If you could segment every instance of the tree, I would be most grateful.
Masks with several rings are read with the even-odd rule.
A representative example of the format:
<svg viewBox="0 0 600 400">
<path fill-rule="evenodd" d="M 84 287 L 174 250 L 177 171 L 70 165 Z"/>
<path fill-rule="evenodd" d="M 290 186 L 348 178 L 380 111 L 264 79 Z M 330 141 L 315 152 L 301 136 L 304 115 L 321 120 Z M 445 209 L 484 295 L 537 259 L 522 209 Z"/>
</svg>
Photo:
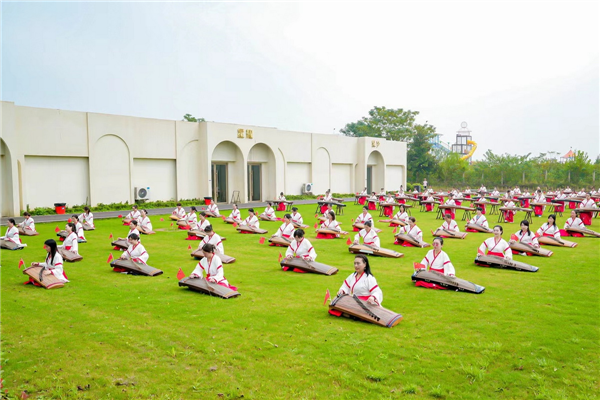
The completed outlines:
<svg viewBox="0 0 600 400">
<path fill-rule="evenodd" d="M 426 124 L 424 125 L 414 125 L 415 132 L 409 145 L 409 149 L 407 154 L 408 176 L 414 182 L 420 182 L 420 180 L 429 176 L 435 173 L 437 168 L 437 162 L 435 158 L 431 153 L 432 145 L 430 141 L 435 132 L 435 127 Z"/>
<path fill-rule="evenodd" d="M 341 133 L 347 136 L 360 137 L 368 136 L 371 137 L 379 137 L 391 140 L 409 142 L 414 133 L 415 118 L 419 113 L 414 111 L 399 109 L 390 109 L 376 106 L 369 111 L 369 117 L 364 117 L 359 121 L 347 124 L 344 128 L 340 129 Z"/>
<path fill-rule="evenodd" d="M 203 118 L 196 118 L 192 116 L 192 115 L 188 113 L 183 116 L 183 121 L 194 122 L 205 122 L 205 119 Z"/>
</svg>

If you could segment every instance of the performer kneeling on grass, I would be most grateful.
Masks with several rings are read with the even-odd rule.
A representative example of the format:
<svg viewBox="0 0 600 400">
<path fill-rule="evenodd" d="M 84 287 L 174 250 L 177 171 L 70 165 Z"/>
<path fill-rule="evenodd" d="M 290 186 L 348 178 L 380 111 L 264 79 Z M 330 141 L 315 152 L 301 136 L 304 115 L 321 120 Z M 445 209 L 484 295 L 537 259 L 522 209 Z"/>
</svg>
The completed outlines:
<svg viewBox="0 0 600 400">
<path fill-rule="evenodd" d="M 132 205 L 132 210 L 123 220 L 123 224 L 125 225 L 129 225 L 129 224 L 132 220 L 136 220 L 139 218 L 140 214 L 140 213 L 138 210 L 138 206 L 136 205 Z"/>
<path fill-rule="evenodd" d="M 95 229 L 93 217 L 93 213 L 91 213 L 90 208 L 87 206 L 84 207 L 84 213 L 80 214 L 78 218 L 80 222 L 84 225 L 84 229 Z"/>
<path fill-rule="evenodd" d="M 477 207 L 476 210 L 476 214 L 469 222 L 469 224 L 473 224 L 481 226 L 485 228 L 489 229 L 489 227 L 488 222 L 486 218 L 482 213 L 482 211 L 483 211 L 481 207 Z M 478 232 L 477 230 L 469 228 L 465 228 L 467 232 Z"/>
<path fill-rule="evenodd" d="M 583 229 L 587 229 L 584 224 L 582 220 L 578 217 L 576 212 L 572 209 L 569 219 L 565 222 L 563 230 L 560 230 L 560 236 L 564 236 L 583 237 L 583 234 L 576 232 L 567 232 L 566 229 L 571 228 Z"/>
<path fill-rule="evenodd" d="M 49 239 L 44 242 L 44 249 L 48 253 L 44 263 L 32 263 L 31 266 L 40 266 L 44 267 L 43 275 L 54 275 L 59 280 L 64 283 L 69 282 L 67 277 L 63 269 L 63 259 L 58 250 L 57 242 L 53 239 Z M 33 284 L 36 286 L 41 286 L 31 278 L 23 284 Z"/>
<path fill-rule="evenodd" d="M 202 248 L 202 250 L 206 256 L 199 261 L 196 267 L 190 276 L 190 278 L 194 278 L 203 279 L 203 272 L 208 282 L 215 283 L 233 290 L 237 290 L 237 287 L 230 285 L 224 275 L 223 265 L 219 256 L 215 254 L 215 247 L 211 244 L 205 244 Z"/>
<path fill-rule="evenodd" d="M 23 214 L 25 218 L 22 222 L 17 225 L 19 232 L 20 233 L 24 235 L 33 235 L 37 234 L 35 227 L 34 219 L 31 216 L 29 212 L 24 212 Z"/>
<path fill-rule="evenodd" d="M 299 225 L 303 225 L 303 220 L 302 215 L 298 212 L 298 208 L 297 207 L 293 207 L 292 210 L 291 218 L 292 222 Z"/>
<path fill-rule="evenodd" d="M 381 306 L 383 299 L 383 295 L 382 291 L 378 285 L 376 278 L 372 275 L 368 258 L 365 254 L 355 254 L 354 265 L 355 272 L 350 275 L 343 283 L 338 292 L 338 296 L 345 294 L 352 296 L 355 295 L 360 299 L 369 303 L 369 304 Z M 340 316 L 343 314 L 339 311 L 330 309 L 329 313 L 335 316 Z"/>
<path fill-rule="evenodd" d="M 260 229 L 260 224 L 258 219 L 255 214 L 254 208 L 250 208 L 248 211 L 249 215 L 248 216 L 245 220 L 241 222 L 241 225 L 246 225 L 252 228 Z"/>
<path fill-rule="evenodd" d="M 302 258 L 308 261 L 315 261 L 317 257 L 317 254 L 309 240 L 304 237 L 305 232 L 301 229 L 296 229 L 293 235 L 294 239 L 288 248 L 287 247 L 285 258 L 287 259 L 298 258 Z M 290 268 L 286 266 L 281 268 L 286 271 Z M 296 272 L 304 272 L 297 270 L 299 271 L 293 270 Z"/>
<path fill-rule="evenodd" d="M 181 203 L 177 203 L 177 207 L 176 208 L 172 213 L 171 217 L 169 217 L 173 220 L 178 220 L 182 219 L 186 217 L 186 212 Z"/>
<path fill-rule="evenodd" d="M 375 231 L 372 227 L 372 221 L 366 221 L 364 224 L 364 229 L 360 230 L 355 236 L 354 240 L 354 244 L 360 244 L 360 239 L 362 238 L 365 245 L 367 245 L 376 249 L 380 249 L 380 239 Z"/>
<path fill-rule="evenodd" d="M 364 206 L 361 214 L 359 214 L 355 220 L 355 223 L 361 223 L 363 224 L 368 221 L 373 221 L 373 219 L 371 215 L 368 211 L 368 207 Z M 358 232 L 360 229 L 356 227 L 353 227 L 354 231 Z"/>
<path fill-rule="evenodd" d="M 260 214 L 260 216 L 267 219 L 274 220 L 276 219 L 276 215 L 274 210 L 272 207 L 272 203 L 268 201 L 267 206 L 262 214 Z"/>
<path fill-rule="evenodd" d="M 281 201 L 278 206 L 277 211 L 285 211 L 286 209 L 286 204 L 283 202 L 287 200 L 286 199 L 283 192 L 280 192 L 280 194 L 278 198 L 279 201 Z"/>
<path fill-rule="evenodd" d="M 408 224 L 409 217 L 406 211 L 406 209 L 404 205 L 400 205 L 399 207 L 399 211 L 394 215 L 392 219 L 395 219 L 403 222 L 407 224 Z M 390 227 L 394 227 L 398 226 L 398 224 L 392 223 L 390 223 Z"/>
<path fill-rule="evenodd" d="M 207 207 L 207 211 L 213 214 L 214 214 L 215 217 L 220 217 L 220 215 L 218 207 L 216 203 L 215 202 L 211 202 L 211 204 Z"/>
<path fill-rule="evenodd" d="M 341 231 L 339 224 L 336 220 L 335 214 L 333 210 L 329 210 L 326 215 L 327 216 L 327 220 L 321 224 L 320 229 L 329 229 L 334 230 Z M 318 233 L 316 238 L 323 239 L 332 239 L 336 238 L 340 236 L 339 234 L 327 233 Z"/>
<path fill-rule="evenodd" d="M 232 210 L 229 216 L 229 218 L 233 220 L 236 223 L 241 223 L 241 215 L 239 210 L 238 209 L 237 204 L 234 203 L 232 206 Z"/>
<path fill-rule="evenodd" d="M 72 215 L 71 220 L 71 222 L 75 224 L 75 229 L 72 231 L 75 232 L 77 236 L 77 241 L 80 243 L 85 243 L 86 239 L 84 235 L 83 225 L 80 223 L 79 218 L 77 215 Z"/>
<path fill-rule="evenodd" d="M 508 243 L 502 238 L 503 230 L 502 226 L 496 225 L 493 229 L 494 237 L 486 239 L 479 247 L 478 254 L 483 254 L 491 256 L 496 256 L 508 259 L 512 259 L 512 252 L 510 247 Z"/>
<path fill-rule="evenodd" d="M 15 225 L 15 221 L 13 218 L 9 218 L 7 222 L 7 230 L 5 236 L 0 237 L 0 240 L 7 241 L 14 243 L 18 246 L 16 249 L 20 249 L 28 245 L 22 243 L 20 239 L 18 230 Z"/>
<path fill-rule="evenodd" d="M 132 234 L 128 236 L 129 248 L 121 255 L 120 260 L 124 260 L 131 259 L 133 262 L 146 264 L 147 260 L 149 259 L 149 255 L 146 251 L 144 247 L 140 242 L 140 237 L 136 234 Z M 125 268 L 115 267 L 112 269 L 116 272 L 127 272 Z"/>
<path fill-rule="evenodd" d="M 550 214 L 548 218 L 547 222 L 542 225 L 537 231 L 537 236 L 542 236 L 553 237 L 560 240 L 560 231 L 555 222 L 556 218 L 555 214 Z"/>
<path fill-rule="evenodd" d="M 181 229 L 193 230 L 198 229 L 197 222 L 197 217 L 196 213 L 197 209 L 195 206 L 192 206 L 189 213 L 185 216 L 185 218 L 180 219 L 177 223 Z"/>
<path fill-rule="evenodd" d="M 141 210 L 140 211 L 140 217 L 138 221 L 139 223 L 139 231 L 143 234 L 150 234 L 154 233 L 153 230 L 152 224 L 148 216 L 147 215 L 147 210 L 143 209 Z"/>
<path fill-rule="evenodd" d="M 442 250 L 444 241 L 442 237 L 435 237 L 432 244 L 433 248 L 434 249 L 429 251 L 421 262 L 422 269 L 427 269 L 431 271 L 434 271 L 447 276 L 455 276 L 455 269 L 447 253 Z M 436 284 L 422 281 L 415 282 L 415 286 L 441 290 L 448 289 Z"/>
<path fill-rule="evenodd" d="M 452 218 L 451 214 L 444 214 L 444 222 L 439 229 L 444 230 L 452 231 L 456 232 L 460 232 L 460 230 L 457 223 Z"/>
<path fill-rule="evenodd" d="M 520 226 L 520 230 L 515 233 L 517 240 L 511 238 L 509 243 L 513 243 L 518 242 L 529 245 L 538 249 L 540 246 L 536 236 L 530 231 L 530 223 L 526 220 L 522 220 Z M 512 250 L 513 255 L 514 254 L 527 255 L 527 253 L 520 253 L 516 250 Z"/>
<path fill-rule="evenodd" d="M 75 232 L 76 226 L 73 222 L 66 224 L 67 237 L 65 239 L 62 245 L 57 247 L 73 252 L 78 255 L 78 238 Z"/>
<path fill-rule="evenodd" d="M 213 245 L 218 253 L 224 254 L 224 248 L 221 237 L 215 233 L 211 225 L 207 225 L 204 229 L 206 236 L 204 236 L 198 247 L 198 250 L 202 249 L 204 245 L 209 244 Z"/>
<path fill-rule="evenodd" d="M 290 240 L 292 237 L 293 233 L 295 229 L 293 223 L 292 225 L 291 218 L 292 218 L 290 214 L 285 214 L 284 219 L 284 223 L 282 224 L 278 230 L 272 237 L 281 237 Z M 271 246 L 272 246 L 276 245 L 272 243 Z"/>
<path fill-rule="evenodd" d="M 409 219 L 409 225 L 405 226 L 401 228 L 399 233 L 403 233 L 412 236 L 420 242 L 424 241 L 423 240 L 423 235 L 421 230 L 416 224 L 416 218 L 412 216 Z M 407 242 L 396 239 L 395 244 L 404 246 L 405 247 L 414 247 L 412 244 Z"/>
</svg>

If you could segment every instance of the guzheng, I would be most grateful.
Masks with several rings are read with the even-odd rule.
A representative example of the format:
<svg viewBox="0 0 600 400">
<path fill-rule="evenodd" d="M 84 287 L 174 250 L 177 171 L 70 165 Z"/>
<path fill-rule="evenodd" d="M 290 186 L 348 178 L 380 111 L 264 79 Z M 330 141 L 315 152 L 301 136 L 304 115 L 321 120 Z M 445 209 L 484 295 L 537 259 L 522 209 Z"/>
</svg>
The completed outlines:
<svg viewBox="0 0 600 400">
<path fill-rule="evenodd" d="M 233 257 L 231 257 L 216 251 L 215 250 L 215 254 L 221 259 L 222 263 L 227 264 L 233 263 L 237 260 Z M 195 258 L 196 259 L 201 259 L 205 257 L 204 253 L 201 249 L 197 249 L 191 253 L 191 257 Z"/>
<path fill-rule="evenodd" d="M 127 250 L 129 246 L 127 239 L 120 238 L 115 241 L 111 242 L 111 245 L 119 248 L 125 250 Z"/>
<path fill-rule="evenodd" d="M 514 241 L 516 242 L 510 242 L 509 245 L 511 249 L 521 253 L 525 252 L 526 253 L 530 253 L 537 256 L 549 257 L 552 256 L 553 252 L 549 250 L 541 248 L 537 248 L 527 244 Z"/>
<path fill-rule="evenodd" d="M 264 234 L 268 233 L 268 230 L 252 227 L 251 227 L 247 225 L 238 225 L 236 229 L 239 231 L 237 232 L 247 232 L 257 234 Z"/>
<path fill-rule="evenodd" d="M 421 242 L 417 239 L 411 235 L 403 233 L 396 233 L 395 238 L 400 240 L 405 241 L 417 247 L 422 247 L 422 248 L 431 246 L 430 244 L 425 242 Z"/>
<path fill-rule="evenodd" d="M 351 226 L 360 230 L 364 229 L 364 223 L 356 222 Z M 377 228 L 372 227 L 372 229 L 374 229 L 376 233 L 378 233 L 382 232 L 382 230 Z"/>
<path fill-rule="evenodd" d="M 85 221 L 82 225 L 82 227 L 84 231 L 88 231 L 95 230 L 95 227 L 92 226 L 86 222 Z"/>
<path fill-rule="evenodd" d="M 448 276 L 435 271 L 427 270 L 417 270 L 411 277 L 413 282 L 421 281 L 429 283 L 433 283 L 446 288 L 457 291 L 479 294 L 483 293 L 485 291 L 485 287 L 473 283 L 462 279 L 451 276 Z"/>
<path fill-rule="evenodd" d="M 310 226 L 309 225 L 299 224 L 295 222 L 292 222 L 292 223 L 294 227 L 294 228 L 299 229 L 303 229 L 310 228 Z"/>
<path fill-rule="evenodd" d="M 378 222 L 395 224 L 401 226 L 405 226 L 408 224 L 403 221 L 396 219 L 389 219 L 387 220 L 379 220 Z"/>
<path fill-rule="evenodd" d="M 433 236 L 437 237 L 450 238 L 464 239 L 467 235 L 469 233 L 463 232 L 459 232 L 442 229 L 438 228 L 435 232 L 432 232 Z"/>
<path fill-rule="evenodd" d="M 175 221 L 179 221 L 180 219 L 181 218 L 175 215 L 172 214 L 168 217 L 172 220 Z"/>
<path fill-rule="evenodd" d="M 285 258 L 280 262 L 281 267 L 288 267 L 292 269 L 297 269 L 308 272 L 326 275 L 330 276 L 336 274 L 338 271 L 338 269 L 329 265 L 321 263 L 314 261 L 308 261 L 302 258 L 293 258 L 289 259 Z"/>
<path fill-rule="evenodd" d="M 538 206 L 542 207 L 547 206 L 554 206 L 555 204 L 556 203 L 542 202 L 532 202 L 531 201 L 530 206 Z"/>
<path fill-rule="evenodd" d="M 18 228 L 19 235 L 26 236 L 35 236 L 39 235 L 39 232 L 30 230 L 31 229 L 24 229 L 21 227 Z"/>
<path fill-rule="evenodd" d="M 329 305 L 329 309 L 341 312 L 344 317 L 361 320 L 385 327 L 391 328 L 399 323 L 402 319 L 402 315 L 396 313 L 381 306 L 371 304 L 362 300 L 357 297 L 344 294 L 336 297 Z"/>
<path fill-rule="evenodd" d="M 28 276 L 43 287 L 47 289 L 55 289 L 64 287 L 64 283 L 52 274 L 44 275 L 43 274 L 44 267 L 40 266 L 32 266 L 23 270 L 23 274 Z"/>
<path fill-rule="evenodd" d="M 239 224 L 241 223 L 241 220 L 234 220 L 233 218 L 229 217 L 223 220 L 225 223 L 232 224 L 236 223 Z"/>
<path fill-rule="evenodd" d="M 571 228 L 567 228 L 566 231 L 569 232 L 579 233 L 584 235 L 588 235 L 598 237 L 600 237 L 600 233 L 594 231 L 589 229 Z"/>
<path fill-rule="evenodd" d="M 18 250 L 23 248 L 23 246 L 21 246 L 9 240 L 0 240 L 0 248 L 10 250 Z"/>
<path fill-rule="evenodd" d="M 269 221 L 271 222 L 278 221 L 277 218 L 270 218 L 265 216 L 261 214 L 261 215 L 258 216 L 259 219 L 263 221 Z"/>
<path fill-rule="evenodd" d="M 188 230 L 187 233 L 188 237 L 195 237 L 204 238 L 206 235 L 207 234 L 203 231 L 199 230 Z"/>
<path fill-rule="evenodd" d="M 598 208 L 587 207 L 585 208 L 578 208 L 572 209 L 577 213 L 581 212 L 598 213 L 600 212 L 600 209 Z"/>
<path fill-rule="evenodd" d="M 227 287 L 220 285 L 215 283 L 209 282 L 205 279 L 197 278 L 191 278 L 187 277 L 179 281 L 179 287 L 186 286 L 192 290 L 197 291 L 202 293 L 227 299 L 242 295 L 240 293 Z"/>
<path fill-rule="evenodd" d="M 502 211 L 518 211 L 529 212 L 533 212 L 533 209 L 529 208 L 515 207 L 499 207 L 499 210 Z"/>
<path fill-rule="evenodd" d="M 573 248 L 577 246 L 578 244 L 579 243 L 564 240 L 555 238 L 555 237 L 544 236 L 540 236 L 537 241 L 541 244 L 556 246 L 565 247 L 569 247 Z"/>
<path fill-rule="evenodd" d="M 82 256 L 69 250 L 64 249 L 64 247 L 58 247 L 57 251 L 60 253 L 64 260 L 70 262 L 75 262 L 80 261 L 84 258 Z"/>
<path fill-rule="evenodd" d="M 204 213 L 205 211 L 205 216 L 208 217 L 215 218 L 219 218 L 221 217 L 217 215 L 211 211 L 205 210 Z"/>
<path fill-rule="evenodd" d="M 501 257 L 486 255 L 478 255 L 475 260 L 475 264 L 481 266 L 486 267 L 490 267 L 504 269 L 512 269 L 518 271 L 533 272 L 537 272 L 539 268 L 525 263 L 512 260 Z"/>
<path fill-rule="evenodd" d="M 69 234 L 65 231 L 67 230 L 63 230 L 59 231 L 56 235 L 56 236 L 61 237 L 64 239 L 66 239 Z"/>
<path fill-rule="evenodd" d="M 404 256 L 404 254 L 389 249 L 381 248 L 378 249 L 368 245 L 360 244 L 354 244 L 349 247 L 349 252 L 355 254 L 365 254 L 393 258 L 399 258 Z"/>
<path fill-rule="evenodd" d="M 130 273 L 136 275 L 155 276 L 163 274 L 163 271 L 142 263 L 138 263 L 128 259 L 126 260 L 117 259 L 110 263 L 111 268 L 116 268 L 114 267 L 126 269 Z"/>
<path fill-rule="evenodd" d="M 379 205 L 382 207 L 395 207 L 400 205 L 397 203 L 380 202 L 379 202 Z"/>
<path fill-rule="evenodd" d="M 343 235 L 347 235 L 348 233 L 344 231 L 340 231 L 332 229 L 326 228 L 320 228 L 316 230 L 317 235 L 319 233 L 326 234 Z"/>
<path fill-rule="evenodd" d="M 454 205 L 440 205 L 439 204 L 438 209 L 443 210 L 448 209 L 463 210 L 473 212 L 477 211 L 476 210 L 476 209 L 471 207 Z M 489 204 L 491 203 L 487 203 L 485 204 Z"/>
<path fill-rule="evenodd" d="M 282 237 L 274 236 L 275 237 L 271 237 L 269 240 L 270 243 L 276 244 L 287 247 L 291 244 L 291 241 L 288 239 Z"/>
<path fill-rule="evenodd" d="M 486 233 L 493 233 L 493 230 L 489 228 L 486 228 L 482 226 L 477 224 L 467 223 L 466 226 L 467 229 L 471 229 L 476 230 L 479 232 Z"/>
<path fill-rule="evenodd" d="M 424 204 L 436 204 L 440 205 L 441 203 L 440 201 L 430 200 L 422 200 L 421 203 Z"/>
</svg>

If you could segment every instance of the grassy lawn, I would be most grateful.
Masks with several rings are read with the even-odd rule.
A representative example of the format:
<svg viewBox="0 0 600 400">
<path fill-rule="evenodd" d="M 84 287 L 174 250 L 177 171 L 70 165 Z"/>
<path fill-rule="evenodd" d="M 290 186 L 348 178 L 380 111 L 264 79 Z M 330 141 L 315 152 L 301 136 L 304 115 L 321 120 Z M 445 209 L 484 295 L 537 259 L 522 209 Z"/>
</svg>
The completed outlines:
<svg viewBox="0 0 600 400">
<path fill-rule="evenodd" d="M 195 265 L 187 245 L 197 246 L 199 242 L 184 240 L 186 232 L 170 229 L 171 221 L 152 217 L 154 228 L 164 230 L 141 240 L 150 254 L 149 264 L 164 271 L 158 278 L 114 274 L 106 262 L 111 249 L 109 235 L 124 236 L 128 229 L 118 220 L 96 220 L 97 230 L 86 233 L 88 243 L 79 245 L 84 261 L 65 265 L 70 281 L 63 289 L 46 290 L 21 283 L 27 279 L 17 267 L 20 257 L 28 264 L 44 260 L 43 240 L 55 237 L 55 224 L 36 224 L 42 235 L 23 239 L 29 245 L 24 251 L 2 251 L 2 366 L 5 398 L 20 398 L 24 389 L 32 399 L 208 399 L 231 398 L 258 399 L 322 399 L 326 398 L 371 399 L 419 398 L 510 399 L 597 399 L 599 390 L 599 278 L 600 238 L 572 238 L 580 244 L 576 249 L 555 247 L 552 258 L 514 256 L 541 268 L 536 274 L 478 267 L 473 262 L 478 247 L 489 235 L 471 232 L 465 240 L 447 239 L 444 248 L 451 258 L 459 277 L 487 287 L 481 295 L 415 288 L 410 279 L 415 261 L 420 261 L 429 249 L 394 247 L 392 229 L 379 222 L 382 246 L 405 253 L 402 259 L 371 258 L 372 269 L 384 294 L 384 306 L 405 316 L 393 330 L 329 315 L 322 302 L 327 288 L 334 294 L 353 269 L 353 256 L 347 250 L 346 240 L 316 240 L 313 228 L 307 235 L 318 251 L 318 261 L 338 267 L 341 272 L 332 276 L 281 272 L 277 255 L 285 250 L 258 244 L 259 235 L 242 235 L 220 220 L 215 221 L 216 232 L 226 237 L 225 252 L 238 260 L 224 267 L 226 276 L 243 296 L 225 301 L 178 287 L 176 273 L 180 267 L 189 276 Z M 432 231 L 442 223 L 431 213 L 422 213 L 412 210 L 429 243 Z M 350 204 L 340 219 L 347 231 L 361 208 Z M 314 225 L 314 205 L 299 206 L 307 224 Z M 506 240 L 518 227 L 518 223 L 504 224 Z M 261 226 L 273 234 L 280 224 L 261 222 Z M 595 219 L 591 228 L 600 231 L 600 219 Z M 534 218 L 535 230 L 546 218 Z M 456 215 L 462 230 L 462 210 Z M 562 227 L 568 213 L 557 221 Z M 498 216 L 489 216 L 491 226 Z"/>
</svg>

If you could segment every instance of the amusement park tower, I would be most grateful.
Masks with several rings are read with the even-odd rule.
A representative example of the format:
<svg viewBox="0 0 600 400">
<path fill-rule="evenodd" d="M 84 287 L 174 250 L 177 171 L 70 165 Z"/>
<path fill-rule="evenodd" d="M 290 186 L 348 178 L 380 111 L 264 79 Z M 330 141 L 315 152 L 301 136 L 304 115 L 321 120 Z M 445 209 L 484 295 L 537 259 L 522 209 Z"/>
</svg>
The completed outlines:
<svg viewBox="0 0 600 400">
<path fill-rule="evenodd" d="M 464 156 L 460 158 L 466 160 L 471 158 L 477 147 L 477 143 L 472 140 L 471 131 L 467 127 L 467 123 L 462 121 L 461 125 L 461 129 L 457 131 L 456 139 L 456 143 L 452 145 L 452 152 L 458 153 Z"/>
</svg>

